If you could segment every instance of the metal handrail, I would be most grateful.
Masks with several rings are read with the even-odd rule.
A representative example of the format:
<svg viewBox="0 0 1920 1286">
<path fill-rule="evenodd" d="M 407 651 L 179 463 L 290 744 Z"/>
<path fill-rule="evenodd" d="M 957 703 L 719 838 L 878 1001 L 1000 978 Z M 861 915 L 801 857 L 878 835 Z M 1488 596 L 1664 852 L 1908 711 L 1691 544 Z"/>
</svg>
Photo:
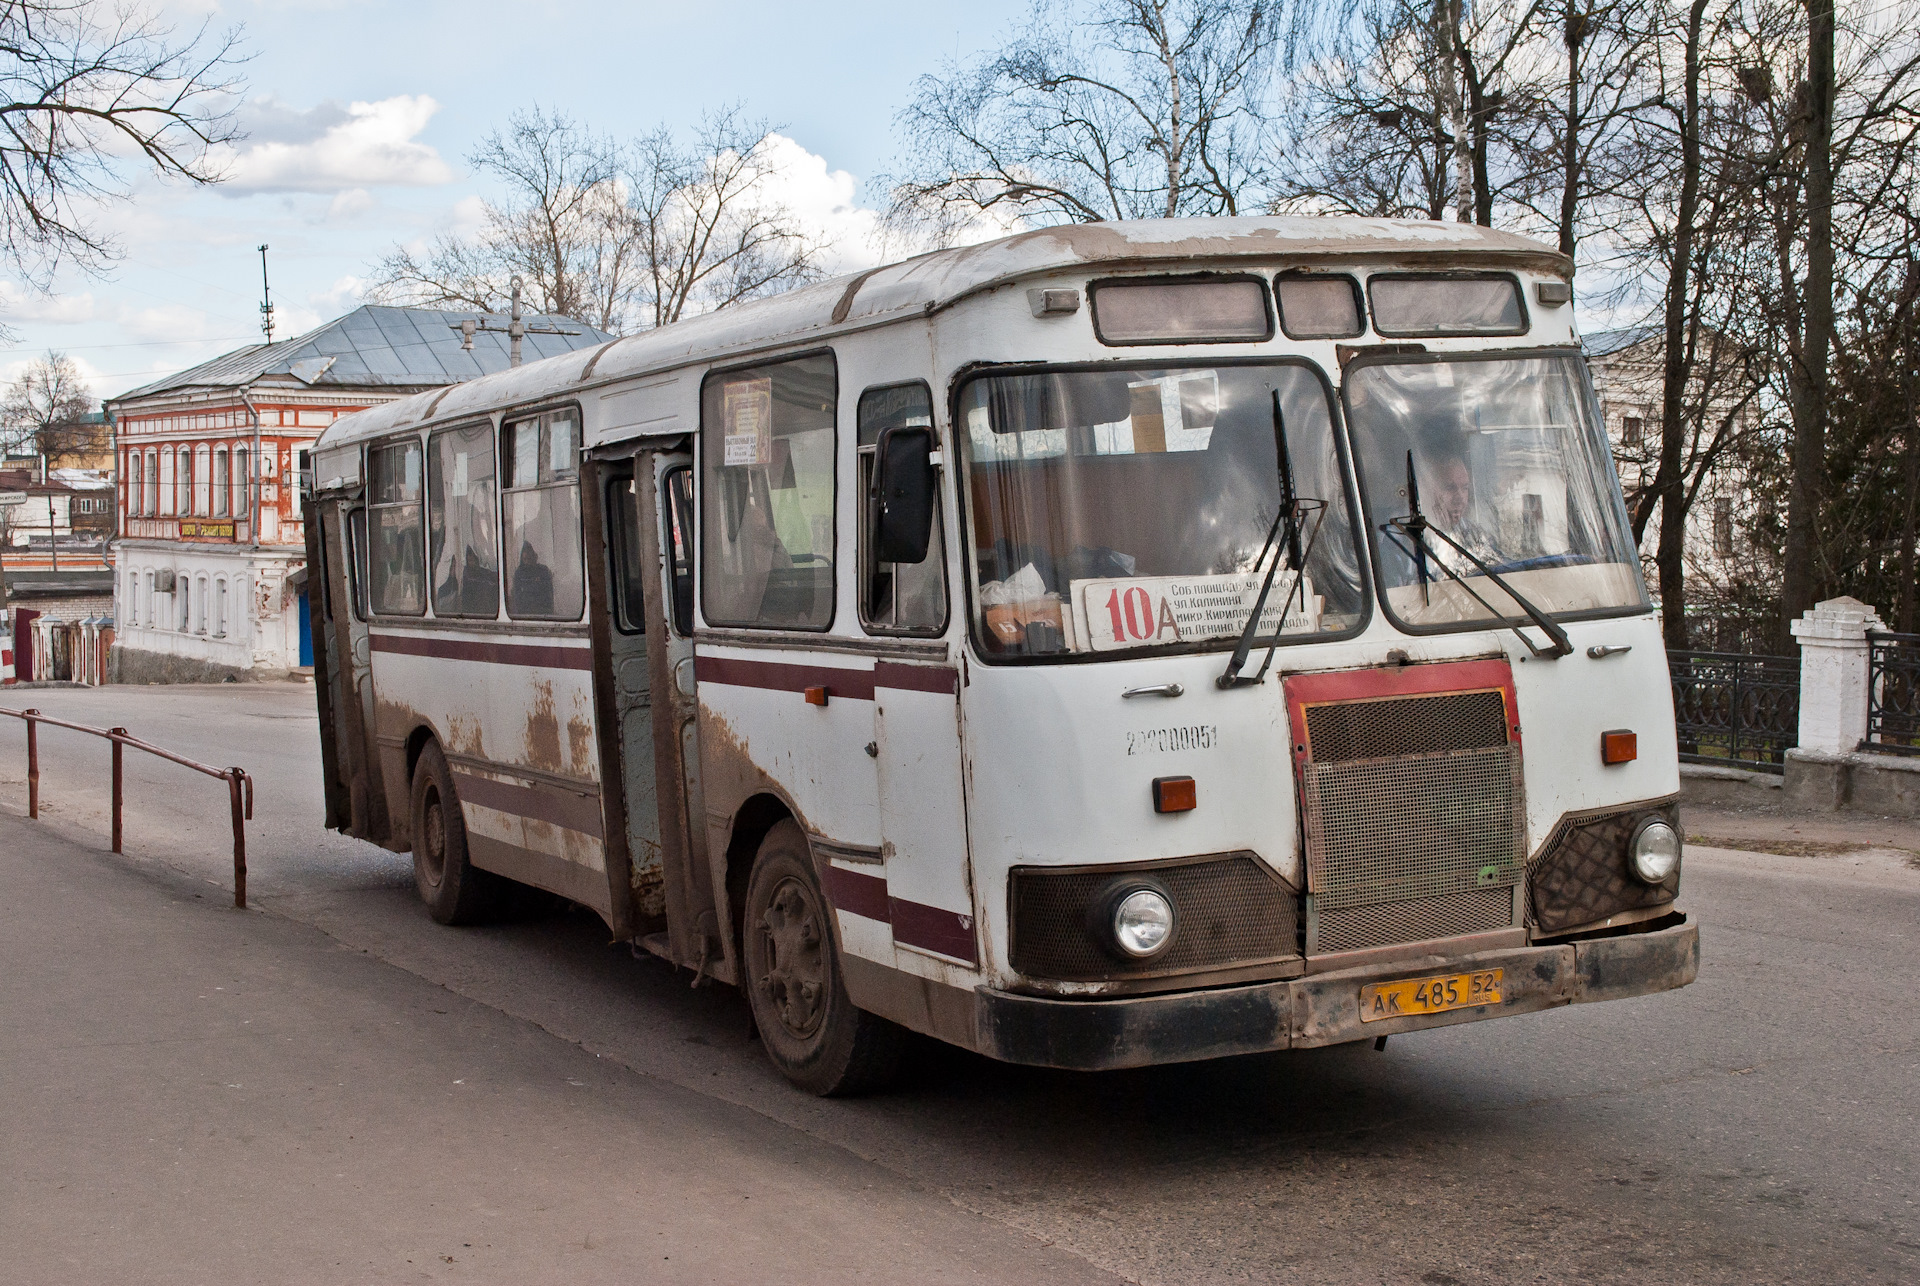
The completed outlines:
<svg viewBox="0 0 1920 1286">
<path fill-rule="evenodd" d="M 234 898 L 235 908 L 246 908 L 246 856 L 245 823 L 253 818 L 253 784 L 249 774 L 237 767 L 223 769 L 204 764 L 132 736 L 124 726 L 104 729 L 47 716 L 36 709 L 16 710 L 0 707 L 0 714 L 21 719 L 26 725 L 28 769 L 28 818 L 39 818 L 39 772 L 37 726 L 42 723 L 99 737 L 111 743 L 112 806 L 111 810 L 112 852 L 123 853 L 123 747 L 128 746 L 228 783 L 233 832 Z"/>
</svg>

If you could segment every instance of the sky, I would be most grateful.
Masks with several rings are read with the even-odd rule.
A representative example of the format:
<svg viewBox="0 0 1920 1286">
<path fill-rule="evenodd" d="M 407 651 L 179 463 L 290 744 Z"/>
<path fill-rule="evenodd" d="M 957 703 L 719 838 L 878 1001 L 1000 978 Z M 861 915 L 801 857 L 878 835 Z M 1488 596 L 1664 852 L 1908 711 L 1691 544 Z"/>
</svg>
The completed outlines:
<svg viewBox="0 0 1920 1286">
<path fill-rule="evenodd" d="M 731 105 L 778 128 L 787 160 L 787 198 L 797 211 L 837 241 L 828 266 L 853 269 L 873 261 L 865 235 L 885 197 L 875 179 L 897 165 L 896 120 L 919 75 L 999 44 L 1026 10 L 1026 0 L 913 3 L 843 0 L 831 4 L 728 0 L 681 3 L 521 0 L 165 0 L 164 15 L 179 27 L 243 28 L 246 138 L 228 158 L 229 182 L 199 189 L 142 178 L 130 200 L 102 208 L 97 219 L 119 242 L 123 256 L 102 278 L 63 272 L 45 297 L 0 278 L 0 318 L 18 337 L 0 349 L 0 380 L 10 380 L 52 348 L 73 357 L 99 396 L 110 396 L 260 339 L 260 244 L 267 243 L 278 339 L 289 338 L 355 307 L 370 267 L 396 244 L 421 245 L 437 232 L 470 229 L 490 188 L 465 163 L 474 146 L 518 109 L 539 105 L 620 137 L 667 126 L 689 131 L 704 113 Z"/>
</svg>

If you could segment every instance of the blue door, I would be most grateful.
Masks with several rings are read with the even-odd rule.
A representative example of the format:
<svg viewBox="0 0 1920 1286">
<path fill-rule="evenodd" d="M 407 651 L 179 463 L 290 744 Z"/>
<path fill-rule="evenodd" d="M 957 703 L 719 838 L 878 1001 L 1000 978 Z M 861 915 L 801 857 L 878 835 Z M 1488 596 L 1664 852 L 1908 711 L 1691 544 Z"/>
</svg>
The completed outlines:
<svg viewBox="0 0 1920 1286">
<path fill-rule="evenodd" d="M 303 667 L 312 667 L 314 660 L 308 594 L 303 590 L 298 596 L 297 610 L 298 618 L 298 664 Z"/>
</svg>

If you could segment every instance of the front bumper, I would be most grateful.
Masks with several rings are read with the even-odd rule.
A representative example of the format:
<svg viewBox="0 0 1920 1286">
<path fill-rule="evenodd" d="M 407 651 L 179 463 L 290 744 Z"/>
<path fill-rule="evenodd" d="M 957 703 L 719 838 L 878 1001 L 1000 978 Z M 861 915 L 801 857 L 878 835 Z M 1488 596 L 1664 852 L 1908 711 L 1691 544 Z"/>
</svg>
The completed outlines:
<svg viewBox="0 0 1920 1286">
<path fill-rule="evenodd" d="M 1562 944 L 1520 947 L 1450 957 L 1437 955 L 1279 981 L 1177 994 L 1095 1000 L 1043 998 L 983 988 L 975 991 L 978 1051 L 1004 1061 L 1079 1070 L 1107 1070 L 1294 1048 L 1310 1048 L 1575 1004 L 1649 994 L 1685 986 L 1696 978 L 1699 957 L 1697 921 L 1687 915 L 1680 923 L 1654 930 Z M 1427 1015 L 1391 1018 L 1362 1024 L 1359 1001 L 1361 988 L 1368 983 L 1503 968 L 1502 1003 Z"/>
</svg>

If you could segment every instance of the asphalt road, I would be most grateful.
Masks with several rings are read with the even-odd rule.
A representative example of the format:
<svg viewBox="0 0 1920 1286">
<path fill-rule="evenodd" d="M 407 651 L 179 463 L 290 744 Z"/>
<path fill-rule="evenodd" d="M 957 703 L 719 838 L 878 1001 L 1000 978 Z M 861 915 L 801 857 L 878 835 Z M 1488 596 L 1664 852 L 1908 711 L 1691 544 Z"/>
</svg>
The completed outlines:
<svg viewBox="0 0 1920 1286">
<path fill-rule="evenodd" d="M 602 1199 L 588 1222 L 650 1217 L 700 1261 L 668 1278 L 626 1237 L 615 1254 L 634 1280 L 741 1280 L 723 1265 L 755 1264 L 754 1279 L 936 1280 L 965 1268 L 980 1280 L 1119 1279 L 1148 1283 L 1895 1282 L 1920 1279 L 1920 1030 L 1920 871 L 1893 850 L 1804 857 L 1690 847 L 1682 903 L 1703 921 L 1700 980 L 1680 993 L 1398 1037 L 1380 1054 L 1365 1046 L 1094 1076 L 1007 1067 L 955 1051 L 925 1049 L 906 1087 L 882 1098 L 825 1102 L 790 1091 L 760 1056 L 738 997 L 608 943 L 598 918 L 581 912 L 463 931 L 433 926 L 413 899 L 408 861 L 321 831 L 311 688 L 290 685 L 7 692 L 0 703 L 115 724 L 193 755 L 249 768 L 259 785 L 249 917 L 217 910 L 228 858 L 221 785 L 129 757 L 128 858 L 80 857 L 121 915 L 164 904 L 193 929 L 166 949 L 217 952 L 273 975 L 294 1013 L 317 986 L 392 1038 L 362 1053 L 385 1078 L 374 1118 L 405 1123 L 410 1105 L 441 1125 L 381 1164 L 446 1169 L 432 1184 L 404 1185 L 364 1158 L 329 1157 L 381 1195 L 383 1240 L 370 1241 L 350 1202 L 316 1203 L 310 1219 L 282 1225 L 280 1189 L 238 1194 L 258 1248 L 363 1247 L 364 1256 L 303 1280 L 403 1279 L 396 1247 L 437 1248 L 458 1174 L 484 1175 L 508 1142 L 558 1132 L 541 1183 L 557 1190 L 645 1190 L 631 1203 Z M 106 747 L 47 731 L 42 799 L 48 835 L 103 850 Z M 440 1007 L 478 1035 L 455 1051 L 516 1090 L 444 1116 Z M 117 1178 L 75 1162 L 64 1197 L 15 1183 L 0 1210 L 0 1243 L 66 1202 L 103 1202 Z M 558 1257 L 566 1218 L 493 1194 L 502 1239 Z M 20 730 L 0 719 L 0 813 L 22 809 Z M 521 1258 L 433 1264 L 448 1280 L 536 1280 Z M 363 1108 L 321 1095 L 275 1128 L 340 1128 Z M 134 1222 L 206 1216 L 137 1166 L 151 1188 Z M 779 1191 L 717 1223 L 705 1202 L 723 1181 Z M 0 1034 L 0 1093 L 16 1096 L 20 1057 Z M 33 936 L 0 932 L 0 966 L 12 974 Z M 862 1211 L 857 1195 L 875 1174 L 891 1199 Z M 238 923 L 267 945 L 242 951 L 219 936 Z M 179 1141 L 205 1167 L 226 1140 Z M 272 1150 L 277 1175 L 304 1175 L 301 1158 Z M 60 1136 L 33 1135 L 33 1156 L 59 1155 Z M 571 1059 L 599 1074 L 556 1085 Z M 1886 842 L 1920 848 L 1906 829 L 1881 828 Z M 795 1166 L 819 1177 L 815 1186 L 787 1183 Z M 0 849 L 26 830 L 0 820 Z"/>
</svg>

